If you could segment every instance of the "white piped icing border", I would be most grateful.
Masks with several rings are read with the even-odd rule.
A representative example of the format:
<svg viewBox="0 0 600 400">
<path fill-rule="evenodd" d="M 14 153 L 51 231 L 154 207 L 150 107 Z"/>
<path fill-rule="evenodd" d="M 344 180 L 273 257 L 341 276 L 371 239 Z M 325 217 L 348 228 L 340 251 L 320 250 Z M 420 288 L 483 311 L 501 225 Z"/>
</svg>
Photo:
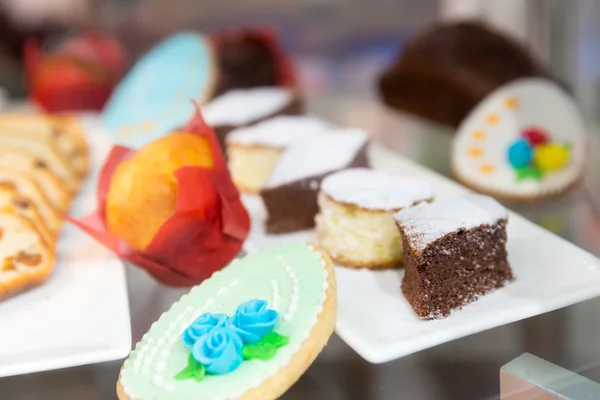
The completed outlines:
<svg viewBox="0 0 600 400">
<path fill-rule="evenodd" d="M 214 297 L 207 299 L 203 307 L 188 317 L 188 325 L 182 324 L 178 333 L 173 333 L 174 327 L 193 311 L 193 307 L 189 306 L 170 324 L 168 329 L 156 342 L 155 347 L 165 344 L 170 347 L 160 350 L 160 357 L 154 368 L 155 374 L 152 381 L 154 385 L 168 391 L 174 391 L 176 382 L 170 377 L 164 378 L 156 372 L 164 372 L 166 368 L 166 361 L 170 354 L 170 350 L 180 338 L 182 332 L 210 306 L 219 295 L 225 294 L 228 290 L 240 283 L 236 280 L 228 286 L 220 288 Z M 318 256 L 322 270 L 323 281 L 321 295 L 314 315 L 303 334 L 298 336 L 302 339 L 294 343 L 293 351 L 278 364 L 274 364 L 269 372 L 265 373 L 264 377 L 256 381 L 244 388 L 227 396 L 213 398 L 213 400 L 232 400 L 240 397 L 249 390 L 257 388 L 264 382 L 288 364 L 309 337 L 320 316 L 324 309 L 324 304 L 327 298 L 327 292 L 329 288 L 327 264 L 321 253 L 308 243 L 303 244 L 310 249 Z M 159 352 L 159 348 L 151 347 L 154 339 L 147 337 L 149 331 L 168 314 L 169 311 L 163 313 L 136 345 L 134 351 L 140 346 L 139 352 L 134 363 L 134 373 L 137 373 L 136 364 L 139 360 L 141 364 L 146 362 L 141 360 L 141 354 L 150 353 L 151 358 Z M 293 283 L 292 300 L 286 316 L 292 311 L 291 318 L 295 312 L 299 298 L 297 278 L 292 268 L 283 257 L 277 255 L 277 260 L 281 262 Z M 124 363 L 120 373 L 119 380 L 124 393 L 133 400 L 145 400 L 135 394 L 127 385 L 124 375 L 125 368 L 130 362 L 129 357 Z M 195 292 L 200 286 L 199 284 L 172 305 L 171 309 Z M 142 367 L 141 374 L 149 374 L 147 367 Z M 210 278 L 214 277 L 221 272 L 216 271 Z M 236 258 L 230 265 L 240 261 Z M 295 307 L 291 309 L 295 299 Z M 140 347 L 143 343 L 148 347 Z M 273 296 L 275 300 L 275 286 Z M 170 336 L 167 341 L 166 336 Z"/>
</svg>

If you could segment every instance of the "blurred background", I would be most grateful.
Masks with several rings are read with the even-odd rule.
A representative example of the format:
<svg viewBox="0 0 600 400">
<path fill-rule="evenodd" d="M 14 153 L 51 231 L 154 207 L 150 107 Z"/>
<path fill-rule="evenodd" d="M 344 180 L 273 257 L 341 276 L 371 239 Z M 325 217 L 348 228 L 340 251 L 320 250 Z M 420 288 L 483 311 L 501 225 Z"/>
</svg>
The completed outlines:
<svg viewBox="0 0 600 400">
<path fill-rule="evenodd" d="M 373 85 L 373 71 L 378 71 L 394 57 L 407 39 L 437 20 L 477 17 L 502 28 L 526 43 L 546 62 L 555 74 L 571 84 L 587 115 L 592 119 L 600 115 L 598 103 L 600 88 L 600 3 L 596 0 L 505 0 L 501 1 L 465 0 L 235 0 L 208 1 L 180 0 L 0 0 L 0 83 L 14 96 L 22 96 L 24 92 L 20 71 L 23 40 L 31 35 L 46 38 L 97 28 L 113 35 L 123 43 L 133 61 L 164 36 L 185 29 L 193 29 L 208 32 L 225 28 L 266 24 L 277 28 L 287 49 L 302 67 L 303 78 L 309 90 L 332 91 L 339 87 L 349 90 L 369 90 Z"/>
</svg>

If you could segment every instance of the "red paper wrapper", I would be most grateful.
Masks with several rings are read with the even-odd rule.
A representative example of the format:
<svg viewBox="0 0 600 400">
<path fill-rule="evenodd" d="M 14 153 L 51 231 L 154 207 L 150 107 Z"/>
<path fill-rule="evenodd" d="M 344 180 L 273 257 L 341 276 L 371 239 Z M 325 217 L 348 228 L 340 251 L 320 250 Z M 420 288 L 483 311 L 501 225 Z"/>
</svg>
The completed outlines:
<svg viewBox="0 0 600 400">
<path fill-rule="evenodd" d="M 275 29 L 267 27 L 257 27 L 253 28 L 249 28 L 229 30 L 212 37 L 218 46 L 220 38 L 223 37 L 233 35 L 249 35 L 255 38 L 261 39 L 271 50 L 277 59 L 277 65 L 279 86 L 288 87 L 295 89 L 298 87 L 298 75 L 293 63 L 289 56 L 284 51 L 280 43 L 278 35 Z"/>
<path fill-rule="evenodd" d="M 237 190 L 233 184 L 222 153 L 219 147 L 213 130 L 207 126 L 198 111 L 184 131 L 208 137 L 215 161 L 213 169 L 198 167 L 185 167 L 175 171 L 175 177 L 179 182 L 176 209 L 172 217 L 163 224 L 145 250 L 141 252 L 135 250 L 122 240 L 108 232 L 105 221 L 105 205 L 111 178 L 119 163 L 132 156 L 135 151 L 119 146 L 114 146 L 100 174 L 98 189 L 98 211 L 79 220 L 67 218 L 73 223 L 122 258 L 144 269 L 160 282 L 173 286 L 190 286 L 198 284 L 228 264 L 240 251 L 250 229 L 250 218 L 242 204 Z"/>
</svg>

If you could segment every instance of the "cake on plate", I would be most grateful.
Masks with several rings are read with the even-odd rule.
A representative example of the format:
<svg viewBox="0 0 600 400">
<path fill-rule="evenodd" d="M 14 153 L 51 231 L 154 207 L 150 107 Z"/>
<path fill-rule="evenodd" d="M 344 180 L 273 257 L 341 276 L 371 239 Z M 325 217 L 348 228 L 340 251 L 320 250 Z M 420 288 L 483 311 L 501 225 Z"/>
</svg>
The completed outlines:
<svg viewBox="0 0 600 400">
<path fill-rule="evenodd" d="M 435 319 L 447 317 L 453 310 L 459 309 L 486 294 L 507 284 L 513 277 L 506 250 L 508 213 L 506 209 L 491 197 L 474 194 L 469 194 L 432 203 L 424 203 L 400 211 L 394 216 L 403 239 L 405 274 L 402 281 L 402 292 L 418 316 L 425 319 Z"/>
<path fill-rule="evenodd" d="M 564 193 L 575 187 L 583 177 L 586 160 L 586 130 L 585 123 L 573 99 L 562 89 L 551 81 L 540 79 L 523 79 L 511 83 L 497 90 L 481 103 L 460 126 L 453 143 L 451 162 L 454 173 L 462 183 L 478 191 L 497 197 L 511 200 L 532 201 Z"/>
<path fill-rule="evenodd" d="M 274 234 L 292 232 L 312 228 L 315 224 L 315 217 L 318 212 L 317 196 L 323 179 L 334 172 L 353 167 L 368 167 L 367 149 L 368 145 L 368 136 L 364 131 L 357 129 L 339 129 L 323 135 L 315 135 L 311 140 L 295 142 L 284 151 L 275 169 L 260 194 L 267 210 L 266 231 Z"/>
<path fill-rule="evenodd" d="M 384 102 L 391 107 L 442 124 L 457 127 L 461 122 L 476 105 L 497 88 L 511 81 L 526 77 L 538 77 L 551 78 L 549 71 L 530 51 L 508 35 L 477 22 L 461 21 L 436 25 L 416 36 L 402 51 L 397 60 L 379 79 L 379 88 Z"/>
<path fill-rule="evenodd" d="M 240 191 L 247 193 L 258 193 L 262 188 L 269 178 L 285 148 L 297 140 L 309 140 L 312 135 L 325 133 L 330 127 L 322 120 L 309 116 L 278 116 L 252 126 L 234 130 L 227 136 L 226 147 L 229 167 L 234 183 Z"/>
<path fill-rule="evenodd" d="M 303 110 L 301 100 L 297 92 L 289 88 L 277 87 L 260 87 L 256 88 L 232 90 L 221 95 L 202 107 L 202 113 L 206 123 L 214 129 L 221 147 L 225 149 L 225 141 L 228 134 L 235 129 L 252 125 L 264 120 L 280 115 L 300 115 Z"/>
<path fill-rule="evenodd" d="M 353 168 L 329 175 L 323 180 L 318 198 L 319 212 L 316 218 L 316 223 L 320 245 L 332 258 L 336 263 L 351 267 L 362 267 L 375 269 L 399 266 L 402 262 L 402 241 L 393 216 L 395 212 L 425 201 L 432 201 L 434 194 L 432 186 L 424 180 L 397 175 L 384 171 L 372 170 L 364 168 Z"/>
</svg>

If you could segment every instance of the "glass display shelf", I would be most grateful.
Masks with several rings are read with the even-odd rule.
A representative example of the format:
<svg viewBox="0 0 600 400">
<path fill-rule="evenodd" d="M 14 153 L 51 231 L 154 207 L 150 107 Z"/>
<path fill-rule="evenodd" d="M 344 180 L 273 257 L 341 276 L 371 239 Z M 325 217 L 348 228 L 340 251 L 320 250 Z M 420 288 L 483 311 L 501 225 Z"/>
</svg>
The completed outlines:
<svg viewBox="0 0 600 400">
<path fill-rule="evenodd" d="M 298 382 L 281 398 L 287 400 L 312 398 L 317 399 L 379 400 L 398 399 L 498 399 L 500 368 L 526 351 L 555 364 L 593 379 L 600 379 L 600 298 L 566 308 L 450 342 L 385 364 L 375 365 L 367 363 L 334 334 L 329 344 Z M 308 111 L 337 123 L 364 127 L 373 135 L 374 139 L 400 154 L 449 177 L 448 154 L 453 132 L 385 109 L 378 101 L 373 84 L 378 69 L 371 56 L 367 59 L 345 60 L 342 66 L 337 60 L 319 59 L 298 59 L 306 83 Z M 581 188 L 566 196 L 546 203 L 526 205 L 506 204 L 513 210 L 596 255 L 600 255 L 600 135 L 590 134 L 590 163 L 587 176 Z M 112 362 L 0 379 L 0 398 L 15 400 L 59 400 L 70 399 L 103 400 L 116 398 L 115 387 L 122 361 Z M 155 320 L 188 289 L 167 288 L 155 282 L 144 271 L 127 267 L 133 341 L 137 342 Z M 565 274 L 569 274 L 569 266 L 565 265 Z"/>
</svg>

